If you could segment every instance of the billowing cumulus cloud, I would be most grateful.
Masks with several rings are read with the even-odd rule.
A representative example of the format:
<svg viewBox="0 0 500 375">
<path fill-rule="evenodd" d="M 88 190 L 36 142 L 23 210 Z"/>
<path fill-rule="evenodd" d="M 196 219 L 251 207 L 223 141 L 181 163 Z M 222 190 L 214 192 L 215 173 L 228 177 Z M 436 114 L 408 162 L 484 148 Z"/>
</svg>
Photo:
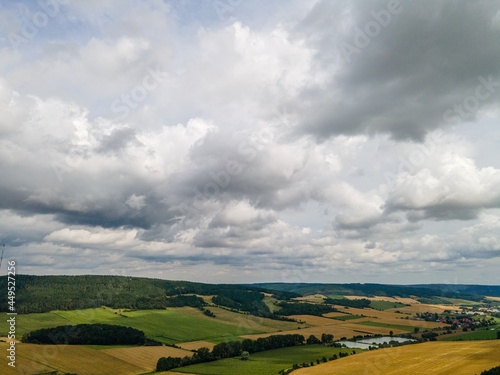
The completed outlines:
<svg viewBox="0 0 500 375">
<path fill-rule="evenodd" d="M 194 7 L 190 2 L 150 1 L 54 2 L 12 2 L 0 8 L 0 234 L 7 256 L 16 257 L 23 273 L 46 274 L 91 273 L 149 276 L 219 282 L 284 281 L 296 282 L 335 281 L 496 283 L 499 258 L 500 165 L 498 156 L 500 7 L 494 2 L 437 1 L 431 2 L 399 1 L 351 2 L 347 1 L 235 2 L 205 2 Z"/>
</svg>

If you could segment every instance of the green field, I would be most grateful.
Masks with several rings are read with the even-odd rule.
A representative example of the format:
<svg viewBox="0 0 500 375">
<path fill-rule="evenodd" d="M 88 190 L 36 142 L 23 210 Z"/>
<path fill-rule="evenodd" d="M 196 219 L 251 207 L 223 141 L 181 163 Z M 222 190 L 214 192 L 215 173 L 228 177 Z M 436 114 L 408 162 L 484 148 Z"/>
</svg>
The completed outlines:
<svg viewBox="0 0 500 375">
<path fill-rule="evenodd" d="M 403 325 L 389 324 L 376 322 L 370 321 L 365 321 L 361 322 L 355 322 L 355 324 L 365 325 L 367 326 L 382 327 L 392 329 L 396 329 L 409 331 L 413 331 L 414 327 L 413 326 Z"/>
<path fill-rule="evenodd" d="M 496 327 L 489 327 L 485 329 L 476 329 L 475 331 L 471 331 L 458 335 L 447 337 L 442 338 L 443 341 L 460 341 L 465 340 L 463 341 L 470 340 L 487 340 L 496 339 L 497 330 L 500 329 L 497 325 Z M 495 330 L 491 330 L 491 328 L 495 328 Z"/>
<path fill-rule="evenodd" d="M 398 302 L 382 301 L 371 301 L 370 306 L 372 308 L 378 310 L 386 310 L 394 308 L 400 308 L 405 306 L 407 306 L 403 304 Z"/>
<path fill-rule="evenodd" d="M 278 301 L 276 298 L 268 296 L 265 296 L 263 300 L 270 310 L 272 312 L 278 311 L 281 308 L 278 306 L 274 305 L 274 303 Z"/>
<path fill-rule="evenodd" d="M 420 297 L 416 298 L 417 301 L 424 304 L 431 304 L 446 305 L 450 305 L 454 304 L 448 299 L 446 299 L 439 297 L 430 297 L 432 298 L 426 297 Z"/>
<path fill-rule="evenodd" d="M 482 304 L 479 302 L 462 299 L 454 298 L 444 298 L 452 304 L 457 305 L 466 305 L 475 306 L 479 306 Z"/>
<path fill-rule="evenodd" d="M 342 316 L 335 316 L 330 318 L 332 319 L 344 321 L 350 320 L 363 318 L 363 316 L 357 315 L 346 315 Z"/>
<path fill-rule="evenodd" d="M 251 354 L 249 361 L 243 361 L 238 358 L 233 358 L 199 364 L 175 369 L 174 371 L 184 373 L 206 375 L 232 375 L 236 374 L 249 375 L 277 375 L 280 370 L 284 369 L 291 368 L 294 363 L 310 363 L 312 360 L 316 365 L 316 359 L 321 359 L 323 356 L 329 359 L 334 353 L 338 355 L 339 351 L 352 353 L 353 349 L 339 348 L 326 347 L 322 345 L 307 345 L 273 350 Z M 358 349 L 354 349 L 357 353 L 362 351 Z"/>
<path fill-rule="evenodd" d="M 206 316 L 192 308 L 161 310 L 143 310 L 118 313 L 108 308 L 91 309 L 67 311 L 54 311 L 49 313 L 31 314 L 17 314 L 17 333 L 18 337 L 35 329 L 46 328 L 62 325 L 78 324 L 101 323 L 128 326 L 143 331 L 149 337 L 168 344 L 190 341 L 203 340 L 215 343 L 231 340 L 238 340 L 240 335 L 262 333 L 262 330 L 254 329 L 240 325 L 225 324 Z M 0 332 L 7 333 L 7 321 L 0 321 Z M 184 309 L 189 309 L 188 313 L 183 313 Z"/>
</svg>

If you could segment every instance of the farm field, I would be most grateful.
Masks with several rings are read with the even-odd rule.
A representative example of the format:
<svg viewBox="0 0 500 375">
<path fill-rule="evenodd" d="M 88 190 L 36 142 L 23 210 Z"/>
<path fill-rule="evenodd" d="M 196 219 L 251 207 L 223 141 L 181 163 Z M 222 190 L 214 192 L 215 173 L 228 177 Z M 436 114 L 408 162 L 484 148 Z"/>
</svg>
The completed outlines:
<svg viewBox="0 0 500 375">
<path fill-rule="evenodd" d="M 205 306 L 215 317 L 206 316 L 201 309 L 190 307 L 180 307 L 152 310 L 129 310 L 106 307 L 17 315 L 17 337 L 21 338 L 23 334 L 33 330 L 63 325 L 101 323 L 128 326 L 142 331 L 149 337 L 167 344 L 176 344 L 177 348 L 162 346 L 145 347 L 96 345 L 90 346 L 38 345 L 19 343 L 16 373 L 7 366 L 6 359 L 0 362 L 7 370 L 5 375 L 21 373 L 31 375 L 57 371 L 87 375 L 137 375 L 152 374 L 160 357 L 179 357 L 192 356 L 194 350 L 204 347 L 212 349 L 216 343 L 247 338 L 254 339 L 280 334 L 299 334 L 307 338 L 311 335 L 321 338 L 322 333 L 332 334 L 335 340 L 363 335 L 389 335 L 391 331 L 395 335 L 412 332 L 416 327 L 422 330 L 443 327 L 445 323 L 408 319 L 417 312 L 441 313 L 460 307 L 449 305 L 432 305 L 415 302 L 414 300 L 385 297 L 372 297 L 372 308 L 361 309 L 335 305 L 339 312 L 328 313 L 323 316 L 303 315 L 291 315 L 295 322 L 268 319 L 212 305 Z M 327 347 L 320 345 L 311 345 L 251 354 L 249 362 L 233 358 L 180 368 L 163 374 L 223 375 L 228 374 L 261 375 L 276 374 L 283 369 L 290 368 L 294 363 L 315 362 L 315 366 L 292 374 L 322 374 L 314 372 L 326 365 L 316 365 L 316 359 L 327 358 L 340 351 L 351 353 L 353 349 Z M 438 359 L 427 368 L 431 369 L 440 360 L 447 365 L 455 362 L 454 356 L 469 356 L 469 362 L 474 363 L 487 357 L 486 347 L 498 347 L 500 340 L 485 341 L 484 348 L 477 347 L 477 353 L 471 349 L 484 342 L 479 340 L 496 338 L 496 332 L 489 329 L 464 332 L 459 328 L 456 333 L 438 336 L 438 343 L 451 346 L 435 347 L 426 346 L 437 342 L 422 344 L 430 351 L 443 352 L 445 356 L 451 355 L 451 360 Z M 380 350 L 361 354 L 352 359 L 344 358 L 331 362 L 327 366 L 342 364 L 349 360 L 380 367 L 389 360 L 397 369 L 402 351 L 411 350 L 405 360 L 416 365 L 416 361 L 408 358 L 423 358 L 426 354 L 412 351 L 417 345 Z M 302 302 L 317 303 L 322 302 L 324 295 L 316 294 L 294 299 Z M 356 374 L 356 367 L 347 364 L 346 371 L 329 368 L 325 374 Z M 422 363 L 423 368 L 417 367 L 393 373 L 430 373 Z M 267 293 L 263 301 L 274 308 L 276 299 Z M 0 321 L 0 337 L 7 331 L 7 321 Z M 392 375 L 384 368 L 374 369 L 380 373 Z M 362 360 L 366 354 L 375 355 L 372 359 Z M 1 342 L 0 350 L 5 350 L 8 344 Z M 454 366 L 450 371 L 442 374 L 456 374 Z M 450 302 L 459 303 L 468 301 L 456 299 Z M 403 301 L 412 305 L 403 306 Z M 210 295 L 205 300 L 210 303 Z M 498 318 L 496 329 L 500 326 Z"/>
<path fill-rule="evenodd" d="M 496 339 L 498 330 L 500 330 L 500 325 L 495 327 L 489 327 L 480 329 L 476 329 L 475 331 L 458 334 L 452 334 L 444 336 L 440 339 L 443 341 L 450 341 L 473 340 L 492 340 Z"/>
<path fill-rule="evenodd" d="M 404 307 L 406 305 L 398 302 L 392 302 L 380 300 L 374 300 L 370 302 L 370 307 L 374 309 L 381 310 L 386 310 L 396 308 Z"/>
<path fill-rule="evenodd" d="M 381 296 L 368 297 L 364 296 L 345 296 L 342 298 L 352 299 L 350 300 L 357 299 L 367 299 L 371 301 L 384 301 L 397 303 L 406 304 L 416 304 L 420 303 L 416 300 L 412 298 L 395 297 Z"/>
<path fill-rule="evenodd" d="M 389 335 L 390 331 L 392 330 L 394 334 L 406 333 L 409 331 L 399 329 L 383 327 L 367 326 L 356 324 L 351 321 L 344 322 L 339 320 L 331 319 L 331 324 L 320 325 L 303 329 L 299 329 L 280 332 L 280 334 L 300 334 L 307 338 L 310 334 L 320 338 L 323 333 L 333 334 L 336 339 L 340 339 L 342 336 L 348 338 L 359 335 L 373 335 L 378 334 L 385 335 Z M 260 337 L 266 337 L 271 335 L 271 333 L 262 334 L 244 335 L 244 338 L 256 339 Z"/>
<path fill-rule="evenodd" d="M 2 370 L 2 375 L 35 374 L 44 373 L 57 370 L 66 373 L 78 373 L 78 375 L 134 375 L 152 371 L 147 367 L 143 367 L 115 357 L 108 354 L 103 351 L 76 345 L 40 345 L 20 343 L 16 345 L 16 369 L 7 365 L 8 360 L 6 356 L 2 356 L 0 360 L 0 367 Z M 8 346 L 6 342 L 0 342 L 0 350 L 6 354 Z"/>
<path fill-rule="evenodd" d="M 348 338 L 359 335 L 376 334 L 388 335 L 392 330 L 395 335 L 412 331 L 416 327 L 423 329 L 430 329 L 446 326 L 443 323 L 406 319 L 410 314 L 398 313 L 392 310 L 387 310 L 383 311 L 370 309 L 345 308 L 341 306 L 335 306 L 344 313 L 335 312 L 326 314 L 322 317 L 307 315 L 294 315 L 290 317 L 307 323 L 310 327 L 282 331 L 283 334 L 301 334 L 305 336 L 314 335 L 319 338 L 322 333 L 326 333 L 333 334 L 335 338 L 347 337 Z M 246 338 L 256 339 L 260 337 L 266 337 L 270 335 L 269 333 L 259 333 L 261 334 L 243 335 Z M 348 317 L 345 321 L 343 317 Z"/>
<path fill-rule="evenodd" d="M 366 352 L 333 361 L 313 367 L 294 371 L 293 375 L 345 375 L 380 374 L 389 375 L 412 374 L 455 375 L 465 375 L 478 374 L 485 370 L 499 365 L 500 340 L 493 341 L 445 342 L 431 342 Z"/>
<path fill-rule="evenodd" d="M 249 375 L 276 375 L 280 370 L 284 369 L 291 368 L 294 363 L 304 362 L 308 363 L 312 361 L 316 364 L 316 359 L 321 359 L 323 356 L 327 358 L 342 351 L 351 353 L 354 349 L 347 349 L 327 347 L 320 345 L 302 346 L 278 349 L 257 353 L 251 354 L 249 361 L 243 361 L 238 358 L 232 358 L 211 362 L 204 363 L 175 369 L 175 372 L 184 374 L 215 375 L 232 375 L 236 374 Z M 172 374 L 172 372 L 162 372 L 161 374 Z M 362 350 L 356 349 L 358 353 Z"/>
<path fill-rule="evenodd" d="M 282 321 L 259 317 L 252 315 L 233 312 L 222 308 L 209 306 L 209 310 L 213 312 L 216 316 L 215 318 L 208 318 L 214 321 L 218 321 L 225 324 L 232 324 L 241 327 L 245 327 L 245 329 L 251 329 L 266 332 L 274 332 L 282 330 L 288 330 L 297 328 L 298 324 L 294 322 L 290 322 Z M 193 316 L 198 316 L 203 315 L 196 309 L 192 309 L 188 310 L 181 310 L 186 314 L 190 314 Z M 304 328 L 308 325 L 298 325 Z"/>
<path fill-rule="evenodd" d="M 442 305 L 420 304 L 412 304 L 412 305 L 399 308 L 390 310 L 387 311 L 401 311 L 402 313 L 406 313 L 413 314 L 426 312 L 442 314 L 447 310 L 452 311 L 459 311 L 463 310 L 458 306 L 452 305 Z"/>
<path fill-rule="evenodd" d="M 95 323 L 102 323 L 128 326 L 145 332 L 146 336 L 168 344 L 190 341 L 206 340 L 215 343 L 236 339 L 242 334 L 269 332 L 271 328 L 259 328 L 265 326 L 266 323 L 256 324 L 257 317 L 245 318 L 238 323 L 234 322 L 227 323 L 204 315 L 198 309 L 187 307 L 164 310 L 143 310 L 127 312 L 118 312 L 108 308 L 102 308 L 66 311 L 54 311 L 49 313 L 33 314 L 18 314 L 17 335 L 21 338 L 23 334 L 36 329 L 52 327 L 60 325 Z M 6 321 L 1 321 L 0 326 L 0 333 L 5 333 L 7 329 Z"/>
<path fill-rule="evenodd" d="M 367 321 L 363 321 L 361 322 L 356 322 L 356 324 L 375 327 L 384 327 L 389 329 L 393 329 L 407 331 L 409 332 L 414 330 L 413 326 L 405 325 L 401 325 L 391 324 L 380 322 Z"/>
<path fill-rule="evenodd" d="M 341 314 L 343 315 L 336 316 L 330 315 L 330 318 L 343 321 L 351 320 L 364 319 L 364 317 L 357 315 L 349 315 Z"/>
<path fill-rule="evenodd" d="M 481 305 L 481 303 L 474 301 L 467 300 L 463 299 L 453 298 L 443 298 L 446 300 L 450 302 L 451 304 L 456 305 L 467 305 L 474 306 Z"/>
<path fill-rule="evenodd" d="M 196 350 L 203 347 L 209 348 L 211 351 L 215 345 L 216 344 L 206 341 L 200 340 L 198 341 L 193 341 L 181 343 L 177 343 L 176 346 L 178 346 L 186 350 Z"/>
<path fill-rule="evenodd" d="M 383 311 L 370 309 L 360 309 L 354 308 L 344 309 L 343 310 L 341 306 L 337 306 L 338 309 L 342 311 L 348 312 L 349 314 L 363 316 L 365 320 L 376 321 L 380 320 L 384 323 L 396 325 L 405 325 L 409 326 L 429 329 L 436 328 L 444 326 L 444 324 L 436 322 L 431 322 L 407 319 L 405 319 L 411 315 L 399 313 L 393 310 L 387 310 Z M 335 316 L 337 315 L 330 315 L 333 313 L 329 313 L 324 315 L 326 317 Z M 404 309 L 402 308 L 394 310 L 402 311 Z M 429 310 L 424 309 L 423 312 L 424 312 Z"/>
<path fill-rule="evenodd" d="M 294 300 L 303 302 L 318 303 L 323 303 L 323 302 L 326 297 L 325 295 L 319 294 L 316 294 L 312 295 L 308 295 L 301 297 L 294 298 Z"/>
<path fill-rule="evenodd" d="M 149 369 L 151 371 L 155 369 L 159 358 L 171 356 L 174 357 L 181 357 L 188 356 L 190 357 L 194 354 L 190 351 L 171 347 L 161 346 L 144 346 L 142 347 L 120 348 L 115 348 L 102 350 L 103 353 L 134 365 Z"/>
</svg>

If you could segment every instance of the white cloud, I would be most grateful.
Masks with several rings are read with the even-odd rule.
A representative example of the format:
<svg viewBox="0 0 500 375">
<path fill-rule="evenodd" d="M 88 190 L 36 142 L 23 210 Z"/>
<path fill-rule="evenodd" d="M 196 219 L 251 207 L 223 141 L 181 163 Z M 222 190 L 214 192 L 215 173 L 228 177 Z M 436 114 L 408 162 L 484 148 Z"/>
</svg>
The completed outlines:
<svg viewBox="0 0 500 375">
<path fill-rule="evenodd" d="M 243 2 L 223 20 L 209 1 L 194 8 L 187 2 L 108 2 L 78 1 L 62 5 L 50 23 L 25 44 L 14 50 L 5 36 L 0 51 L 0 215 L 4 224 L 0 235 L 18 253 L 27 273 L 111 273 L 224 282 L 263 281 L 338 281 L 417 282 L 453 279 L 494 282 L 499 256 L 500 165 L 498 155 L 498 62 L 497 7 L 487 3 L 459 9 L 456 20 L 445 10 L 454 4 L 442 2 L 425 5 L 405 4 L 402 11 L 348 63 L 339 56 L 338 42 L 353 42 L 353 25 L 364 26 L 372 17 L 371 10 L 386 8 L 387 3 L 354 4 L 325 2 Z M 453 124 L 445 121 L 444 114 L 472 104 L 479 78 L 491 76 L 492 84 L 483 87 L 491 94 Z M 18 32 L 23 21 L 14 5 L 0 8 L 3 33 Z M 38 4 L 24 3 L 29 11 L 37 11 Z"/>
</svg>

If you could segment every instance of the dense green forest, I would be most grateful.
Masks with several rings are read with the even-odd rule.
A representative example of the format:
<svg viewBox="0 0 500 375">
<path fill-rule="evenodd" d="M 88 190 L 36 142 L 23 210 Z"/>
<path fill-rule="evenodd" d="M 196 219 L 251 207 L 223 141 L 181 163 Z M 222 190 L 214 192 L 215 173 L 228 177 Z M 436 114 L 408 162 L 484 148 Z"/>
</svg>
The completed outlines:
<svg viewBox="0 0 500 375">
<path fill-rule="evenodd" d="M 306 303 L 293 303 L 281 302 L 277 304 L 281 309 L 275 313 L 283 316 L 296 315 L 311 315 L 320 316 L 323 314 L 331 312 L 338 311 L 334 308 L 330 306 L 326 305 Z"/>
<path fill-rule="evenodd" d="M 170 307 L 189 306 L 200 307 L 206 304 L 202 299 L 194 295 L 213 295 L 218 296 L 215 303 L 227 307 L 245 311 L 260 316 L 274 316 L 263 302 L 263 292 L 275 293 L 274 291 L 252 286 L 224 284 L 206 284 L 190 282 L 117 276 L 97 276 L 92 275 L 74 276 L 44 276 L 16 275 L 16 307 L 18 313 L 29 313 L 46 312 L 54 310 L 70 310 L 90 308 L 105 306 L 137 310 L 144 309 L 158 309 Z M 299 296 L 297 293 L 278 291 L 277 296 L 287 299 Z M 0 294 L 0 311 L 7 311 L 7 305 L 6 294 Z M 0 277 L 0 287 L 6 291 L 7 277 Z"/>
<path fill-rule="evenodd" d="M 372 284 L 299 284 L 277 283 L 244 285 L 228 284 L 206 284 L 192 282 L 118 276 L 85 275 L 79 276 L 44 276 L 16 275 L 16 307 L 18 313 L 29 313 L 92 308 L 104 306 L 136 310 L 143 309 L 158 309 L 183 306 L 203 307 L 207 304 L 200 296 L 213 296 L 212 302 L 217 305 L 264 317 L 277 318 L 263 301 L 265 293 L 269 293 L 282 302 L 301 295 L 320 293 L 327 295 L 398 296 L 403 297 L 416 296 L 424 301 L 435 300 L 439 298 L 458 298 L 479 301 L 486 295 L 500 296 L 500 286 L 460 285 L 419 285 L 411 286 Z M 279 315 L 304 314 L 309 307 L 288 305 L 281 304 Z M 0 311 L 7 311 L 7 294 L 0 294 Z M 8 277 L 0 277 L 0 288 L 6 290 Z M 350 302 L 329 299 L 327 303 L 345 304 Z M 353 302 L 362 304 L 366 302 Z"/>
<path fill-rule="evenodd" d="M 260 283 L 251 285 L 267 289 L 278 290 L 297 293 L 302 295 L 313 294 L 336 295 L 357 295 L 369 297 L 378 296 L 389 296 L 410 297 L 415 296 L 427 298 L 437 297 L 452 298 L 457 298 L 478 301 L 482 300 L 486 296 L 500 296 L 500 286 L 471 285 L 451 284 L 437 284 L 403 285 L 373 284 L 370 283 L 364 284 L 357 283 L 347 284 L 303 283 Z"/>
<path fill-rule="evenodd" d="M 355 299 L 351 300 L 346 298 L 325 298 L 324 303 L 328 304 L 337 305 L 356 308 L 361 308 L 361 309 L 365 308 L 370 307 L 371 301 L 367 299 Z"/>
<path fill-rule="evenodd" d="M 68 325 L 36 330 L 24 335 L 21 341 L 25 343 L 46 344 L 83 345 L 160 345 L 162 344 L 151 339 L 146 338 L 144 332 L 130 327 L 116 325 L 102 324 L 82 324 L 78 325 Z"/>
</svg>

